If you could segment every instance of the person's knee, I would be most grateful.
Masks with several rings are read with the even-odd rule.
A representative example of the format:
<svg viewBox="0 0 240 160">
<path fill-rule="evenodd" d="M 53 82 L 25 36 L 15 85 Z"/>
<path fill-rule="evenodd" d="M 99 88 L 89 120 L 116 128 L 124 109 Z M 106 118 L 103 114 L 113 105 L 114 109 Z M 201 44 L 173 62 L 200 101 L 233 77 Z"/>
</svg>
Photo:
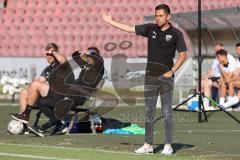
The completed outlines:
<svg viewBox="0 0 240 160">
<path fill-rule="evenodd" d="M 154 113 L 146 113 L 145 117 L 146 115 L 146 117 L 145 121 L 148 122 L 154 122 L 154 121 L 156 118 L 156 114 Z"/>
<path fill-rule="evenodd" d="M 37 81 L 33 81 L 30 86 L 30 89 L 36 89 L 41 87 L 42 83 L 42 82 Z"/>
<path fill-rule="evenodd" d="M 208 87 L 212 87 L 213 83 L 212 80 L 208 80 L 207 82 L 206 80 L 206 84 Z"/>
<path fill-rule="evenodd" d="M 225 87 L 226 86 L 224 81 L 222 80 L 219 81 L 219 86 L 221 87 Z"/>
<path fill-rule="evenodd" d="M 19 97 L 23 98 L 24 97 L 28 97 L 28 91 L 25 89 L 21 91 L 20 90 Z"/>
<path fill-rule="evenodd" d="M 173 115 L 172 109 L 171 109 L 168 107 L 167 106 L 165 107 L 161 106 L 163 107 L 163 111 L 162 112 L 163 116 L 166 121 L 172 121 Z"/>
<path fill-rule="evenodd" d="M 212 81 L 210 80 L 208 80 L 204 82 L 203 87 L 205 88 L 209 88 L 209 90 L 212 86 Z"/>
</svg>

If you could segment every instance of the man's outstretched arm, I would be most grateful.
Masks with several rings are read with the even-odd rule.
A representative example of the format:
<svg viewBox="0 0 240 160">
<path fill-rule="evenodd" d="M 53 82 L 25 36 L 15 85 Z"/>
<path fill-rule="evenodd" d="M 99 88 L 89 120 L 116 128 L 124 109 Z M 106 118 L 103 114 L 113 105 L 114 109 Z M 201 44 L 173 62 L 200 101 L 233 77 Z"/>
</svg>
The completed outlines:
<svg viewBox="0 0 240 160">
<path fill-rule="evenodd" d="M 102 14 L 102 19 L 106 22 L 112 25 L 113 26 L 114 26 L 122 30 L 127 32 L 131 32 L 135 33 L 135 26 L 130 25 L 114 21 L 112 18 L 112 16 L 104 12 Z"/>
</svg>

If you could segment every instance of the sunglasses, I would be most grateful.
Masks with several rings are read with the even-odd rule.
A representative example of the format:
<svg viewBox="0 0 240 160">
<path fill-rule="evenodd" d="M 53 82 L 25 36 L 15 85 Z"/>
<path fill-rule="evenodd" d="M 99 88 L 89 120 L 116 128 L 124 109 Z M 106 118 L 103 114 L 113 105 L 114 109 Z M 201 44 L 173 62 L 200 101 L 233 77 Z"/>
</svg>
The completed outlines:
<svg viewBox="0 0 240 160">
<path fill-rule="evenodd" d="M 46 53 L 45 52 L 46 56 L 50 56 L 54 57 L 53 52 L 54 51 L 56 50 L 52 50 L 51 53 Z"/>
<path fill-rule="evenodd" d="M 47 57 L 48 56 L 54 56 L 50 53 L 45 53 Z"/>
</svg>

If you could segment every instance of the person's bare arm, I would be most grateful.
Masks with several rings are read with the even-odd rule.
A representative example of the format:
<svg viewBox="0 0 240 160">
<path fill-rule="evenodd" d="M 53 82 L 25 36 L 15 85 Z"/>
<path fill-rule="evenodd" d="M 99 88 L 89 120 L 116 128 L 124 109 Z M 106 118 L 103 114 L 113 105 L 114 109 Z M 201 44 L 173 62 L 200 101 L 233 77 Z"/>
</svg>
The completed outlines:
<svg viewBox="0 0 240 160">
<path fill-rule="evenodd" d="M 224 67 L 222 63 L 220 64 L 218 65 L 220 65 L 220 69 L 222 73 L 222 75 L 224 79 L 225 83 L 227 83 L 233 78 L 234 74 L 234 72 L 230 72 L 228 73 L 224 71 Z"/>
<path fill-rule="evenodd" d="M 230 82 L 233 77 L 234 77 L 234 73 L 232 72 L 230 72 L 230 74 L 229 72 L 225 78 L 225 79 L 228 84 L 229 80 Z"/>
<path fill-rule="evenodd" d="M 231 73 L 225 73 L 223 77 L 224 77 L 225 82 L 228 83 L 231 81 L 232 81 L 232 80 L 234 77 L 234 72 L 229 72 Z"/>
<path fill-rule="evenodd" d="M 222 73 L 223 78 L 224 77 L 227 77 L 227 73 L 224 71 L 224 67 L 223 63 L 219 63 L 219 67 Z"/>
<path fill-rule="evenodd" d="M 230 82 L 234 75 L 234 73 L 232 72 L 227 73 L 222 69 L 221 68 L 223 78 L 225 82 L 226 83 Z"/>
<path fill-rule="evenodd" d="M 233 76 L 230 80 L 230 82 L 233 81 L 240 81 L 240 76 Z"/>
<path fill-rule="evenodd" d="M 135 26 L 129 25 L 130 24 L 126 24 L 119 22 L 117 22 L 113 20 L 111 15 L 104 12 L 102 12 L 102 19 L 109 24 L 111 24 L 111 25 L 120 29 L 127 32 L 133 32 L 134 34 L 135 30 Z"/>
<path fill-rule="evenodd" d="M 37 78 L 38 81 L 43 82 L 47 82 L 46 78 L 42 76 L 38 77 L 40 78 Z"/>
<path fill-rule="evenodd" d="M 175 73 L 182 65 L 185 61 L 186 59 L 186 52 L 181 52 L 180 51 L 179 56 L 176 62 L 172 68 L 171 71 L 168 72 L 163 75 L 163 76 L 167 77 L 171 77 L 172 76 L 172 72 Z"/>
<path fill-rule="evenodd" d="M 60 54 L 59 53 L 55 51 L 51 51 L 51 52 L 60 64 L 62 64 L 66 62 L 67 60 L 67 59 L 64 55 Z"/>
</svg>

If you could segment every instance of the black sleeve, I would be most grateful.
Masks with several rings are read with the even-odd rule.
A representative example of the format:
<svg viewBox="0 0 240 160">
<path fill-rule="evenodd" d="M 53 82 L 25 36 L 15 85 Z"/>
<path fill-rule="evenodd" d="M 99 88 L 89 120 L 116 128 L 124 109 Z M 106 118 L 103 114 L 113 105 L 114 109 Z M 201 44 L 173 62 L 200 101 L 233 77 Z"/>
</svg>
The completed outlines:
<svg viewBox="0 0 240 160">
<path fill-rule="evenodd" d="M 187 51 L 187 47 L 183 36 L 182 32 L 179 31 L 178 33 L 177 44 L 177 51 L 179 52 L 183 52 Z"/>
<path fill-rule="evenodd" d="M 146 37 L 148 37 L 150 29 L 150 27 L 154 24 L 144 24 L 140 25 L 136 25 L 135 28 L 136 35 L 140 35 Z"/>
<path fill-rule="evenodd" d="M 48 69 L 48 67 L 46 67 L 42 72 L 40 75 L 42 77 L 43 77 L 47 79 L 47 77 L 46 73 Z"/>
</svg>

